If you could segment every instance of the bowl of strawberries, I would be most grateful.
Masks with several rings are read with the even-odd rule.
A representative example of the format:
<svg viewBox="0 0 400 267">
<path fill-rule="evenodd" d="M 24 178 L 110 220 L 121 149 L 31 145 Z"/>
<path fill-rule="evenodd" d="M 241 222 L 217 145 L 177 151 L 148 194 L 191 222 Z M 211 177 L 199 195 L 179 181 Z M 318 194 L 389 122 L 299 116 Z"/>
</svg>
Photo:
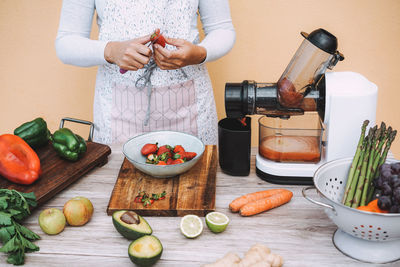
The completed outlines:
<svg viewBox="0 0 400 267">
<path fill-rule="evenodd" d="M 196 164 L 203 154 L 205 147 L 202 141 L 198 138 L 192 135 L 186 133 L 173 131 L 155 131 L 136 136 L 127 141 L 123 146 L 123 153 L 128 160 L 138 169 L 144 173 L 156 178 L 164 178 L 173 177 L 183 173 L 189 170 Z"/>
</svg>

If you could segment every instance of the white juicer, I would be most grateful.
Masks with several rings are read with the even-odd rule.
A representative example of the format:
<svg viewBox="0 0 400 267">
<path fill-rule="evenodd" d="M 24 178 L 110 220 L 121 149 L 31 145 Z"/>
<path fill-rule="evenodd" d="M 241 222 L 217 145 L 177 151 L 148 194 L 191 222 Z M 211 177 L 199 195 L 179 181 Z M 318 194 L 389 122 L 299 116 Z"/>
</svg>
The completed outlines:
<svg viewBox="0 0 400 267">
<path fill-rule="evenodd" d="M 337 38 L 325 30 L 319 29 L 308 34 L 302 33 L 305 38 L 277 83 L 257 83 L 253 81 L 246 80 L 241 83 L 227 83 L 225 89 L 225 105 L 227 116 L 241 118 L 247 115 L 257 114 L 266 115 L 259 119 L 259 152 L 256 157 L 256 173 L 260 178 L 269 182 L 281 184 L 312 184 L 312 178 L 316 170 L 325 162 L 354 155 L 364 120 L 369 120 L 371 125 L 375 124 L 377 98 L 377 86 L 358 73 L 350 72 L 326 72 L 327 69 L 331 69 L 340 61 L 344 59 L 343 55 L 337 51 Z M 295 153 L 290 151 L 292 143 L 288 142 L 293 136 L 296 144 L 311 137 L 316 140 L 317 156 L 308 161 L 307 151 L 302 151 L 301 146 Z M 279 153 L 264 147 L 263 143 L 266 138 Z M 301 158 L 293 158 L 296 153 L 301 156 L 295 156 Z M 305 126 L 310 122 L 312 126 Z M 304 152 L 304 159 L 300 154 Z"/>
</svg>

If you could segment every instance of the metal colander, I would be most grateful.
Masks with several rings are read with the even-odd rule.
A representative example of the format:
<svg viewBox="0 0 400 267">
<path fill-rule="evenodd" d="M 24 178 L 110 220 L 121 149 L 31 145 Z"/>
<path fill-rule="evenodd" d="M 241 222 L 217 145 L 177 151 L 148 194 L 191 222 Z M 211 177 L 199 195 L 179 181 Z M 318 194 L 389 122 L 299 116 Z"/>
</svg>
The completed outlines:
<svg viewBox="0 0 400 267">
<path fill-rule="evenodd" d="M 348 172 L 351 166 L 352 158 L 345 158 L 325 163 L 316 171 L 313 178 L 314 186 L 304 188 L 302 192 L 304 197 L 313 203 L 325 207 L 324 211 L 328 216 L 338 227 L 342 231 L 337 231 L 334 235 L 346 233 L 358 239 L 366 240 L 366 242 L 361 242 L 361 247 L 364 243 L 366 247 L 375 247 L 374 249 L 386 248 L 389 252 L 392 247 L 396 250 L 391 257 L 386 257 L 376 260 L 361 258 L 362 260 L 370 262 L 386 262 L 396 260 L 400 258 L 400 252 L 398 252 L 400 245 L 400 214 L 386 214 L 363 211 L 345 206 L 341 202 L 344 193 Z M 305 194 L 310 189 L 316 189 L 322 201 L 314 200 Z M 361 259 L 359 257 L 351 255 L 356 248 L 351 248 L 345 252 L 341 249 L 340 244 L 335 243 L 335 235 L 333 241 L 337 248 L 347 255 L 357 259 Z M 357 243 L 353 246 L 360 246 L 360 241 L 353 240 Z M 347 243 L 350 242 L 355 238 L 347 238 Z M 394 162 L 392 159 L 387 162 Z M 344 244 L 346 247 L 350 244 Z"/>
</svg>

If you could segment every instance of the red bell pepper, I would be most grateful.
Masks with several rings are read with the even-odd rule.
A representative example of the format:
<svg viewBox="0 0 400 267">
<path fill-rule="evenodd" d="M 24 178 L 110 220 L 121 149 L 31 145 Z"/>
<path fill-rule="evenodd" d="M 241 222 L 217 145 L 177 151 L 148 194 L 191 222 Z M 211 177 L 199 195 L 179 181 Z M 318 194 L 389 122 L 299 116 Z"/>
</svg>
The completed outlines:
<svg viewBox="0 0 400 267">
<path fill-rule="evenodd" d="M 0 136 L 0 175 L 14 183 L 23 184 L 31 184 L 38 179 L 41 172 L 40 166 L 40 162 L 39 158 L 36 153 L 23 139 L 18 136 L 10 134 L 4 134 Z"/>
</svg>

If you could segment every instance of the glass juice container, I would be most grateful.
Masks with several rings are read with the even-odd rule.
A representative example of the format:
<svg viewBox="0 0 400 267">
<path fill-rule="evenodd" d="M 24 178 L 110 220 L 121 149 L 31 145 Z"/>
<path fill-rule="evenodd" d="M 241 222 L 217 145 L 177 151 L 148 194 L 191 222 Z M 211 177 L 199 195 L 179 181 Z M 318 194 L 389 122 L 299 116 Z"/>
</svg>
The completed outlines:
<svg viewBox="0 0 400 267">
<path fill-rule="evenodd" d="M 264 116 L 259 119 L 259 154 L 266 159 L 278 162 L 305 163 L 315 163 L 319 162 L 321 158 L 323 131 L 323 126 L 317 112 L 310 112 L 300 116 L 293 116 L 288 119 L 273 118 Z"/>
</svg>

